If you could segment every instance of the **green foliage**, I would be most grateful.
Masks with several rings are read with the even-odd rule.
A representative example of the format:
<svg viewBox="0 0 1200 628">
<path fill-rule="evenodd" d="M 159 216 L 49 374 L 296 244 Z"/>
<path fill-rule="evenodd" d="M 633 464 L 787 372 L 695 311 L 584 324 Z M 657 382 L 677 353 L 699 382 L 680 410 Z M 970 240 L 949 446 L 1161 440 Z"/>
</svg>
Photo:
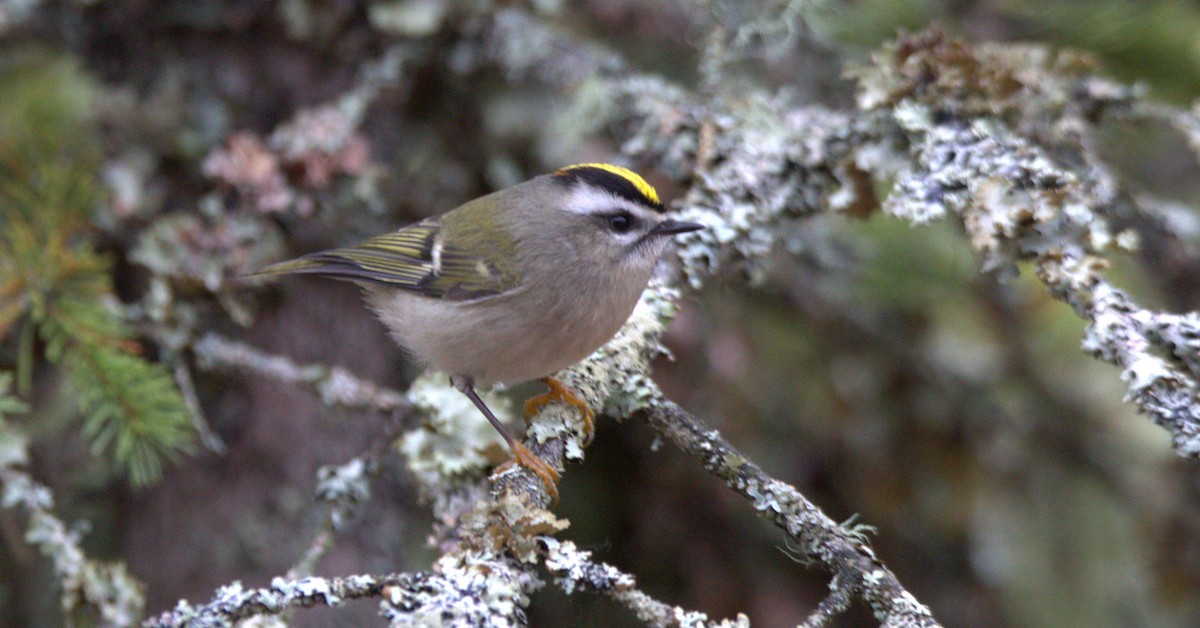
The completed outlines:
<svg viewBox="0 0 1200 628">
<path fill-rule="evenodd" d="M 833 2 L 819 6 L 810 20 L 811 26 L 825 37 L 864 50 L 871 49 L 896 36 L 899 31 L 914 32 L 926 27 L 934 20 L 944 20 L 949 14 L 946 0 L 861 0 L 856 2 Z"/>
<path fill-rule="evenodd" d="M 1096 52 L 1104 59 L 1106 68 L 1126 80 L 1148 81 L 1158 95 L 1184 102 L 1190 101 L 1200 93 L 1200 57 L 1196 54 L 1200 41 L 1200 9 L 1195 4 L 1178 0 L 1068 0 L 1050 3 L 1027 0 L 1011 0 L 1001 5 L 1004 12 L 1024 19 L 1035 37 L 1050 39 L 1077 48 Z"/>
<path fill-rule="evenodd" d="M 1157 96 L 1188 103 L 1200 93 L 1200 57 L 1197 53 L 1200 29 L 1200 5 L 1182 0 L 1063 0 L 1048 2 L 1040 0 L 1005 0 L 989 3 L 956 3 L 945 0 L 859 0 L 852 2 L 834 2 L 820 6 L 809 22 L 819 33 L 842 44 L 869 50 L 896 36 L 899 31 L 916 32 L 936 21 L 950 30 L 971 33 L 970 40 L 985 39 L 978 29 L 981 16 L 1008 20 L 1005 28 L 1013 38 L 1036 40 L 1092 52 L 1100 57 L 1106 70 L 1127 81 L 1143 81 L 1151 84 Z"/>
<path fill-rule="evenodd" d="M 19 414 L 27 411 L 27 407 L 19 400 L 11 395 L 9 390 L 12 382 L 12 374 L 8 372 L 0 372 L 0 425 L 2 425 L 6 414 Z"/>
<path fill-rule="evenodd" d="M 98 142 L 87 126 L 88 81 L 71 63 L 34 54 L 0 68 L 0 339 L 15 334 L 18 389 L 27 391 L 31 388 L 39 337 L 44 344 L 43 357 L 61 368 L 84 416 L 83 431 L 95 453 L 109 458 L 126 471 L 135 485 L 153 482 L 161 475 L 162 462 L 189 448 L 192 431 L 186 406 L 167 369 L 140 356 L 140 347 L 124 324 L 112 286 L 110 261 L 96 252 L 90 239 L 92 211 L 103 198 L 96 176 Z"/>
<path fill-rule="evenodd" d="M 92 85 L 82 73 L 75 62 L 68 58 L 33 49 L 29 50 L 4 50 L 0 58 L 0 94 L 3 98 L 0 108 L 4 115 L 0 117 L 0 144 L 7 152 L 17 148 L 32 152 L 56 150 L 67 146 L 80 153 L 91 151 L 89 158 L 94 156 L 96 143 L 80 133 L 86 131 L 88 111 L 94 106 Z"/>
<path fill-rule="evenodd" d="M 84 432 L 96 454 L 107 453 L 126 470 L 135 484 L 143 485 L 155 482 L 160 477 L 163 460 L 174 460 L 178 451 L 187 450 L 193 432 L 186 409 L 170 375 L 163 366 L 111 347 L 82 344 L 66 354 L 64 363 L 79 394 L 81 407 L 85 413 Z"/>
</svg>

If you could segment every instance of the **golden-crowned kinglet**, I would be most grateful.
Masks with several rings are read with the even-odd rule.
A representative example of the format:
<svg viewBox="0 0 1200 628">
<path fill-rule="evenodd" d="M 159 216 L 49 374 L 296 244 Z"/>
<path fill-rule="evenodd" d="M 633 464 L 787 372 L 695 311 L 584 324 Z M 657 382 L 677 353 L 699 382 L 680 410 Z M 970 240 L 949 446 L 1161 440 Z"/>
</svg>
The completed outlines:
<svg viewBox="0 0 1200 628">
<path fill-rule="evenodd" d="M 366 299 L 398 342 L 420 361 L 451 375 L 451 382 L 471 400 L 507 441 L 516 461 L 541 477 L 554 497 L 558 472 L 511 436 L 475 392 L 475 384 L 516 383 L 541 377 L 551 391 L 528 401 L 525 408 L 527 417 L 551 401 L 566 401 L 581 410 L 585 440 L 591 437 L 592 410 L 579 398 L 548 376 L 581 360 L 611 338 L 630 315 L 671 235 L 701 229 L 702 225 L 665 218 L 656 190 L 635 172 L 612 164 L 590 163 L 570 166 L 469 202 L 446 213 L 345 248 L 319 252 L 266 267 L 253 275 L 308 273 L 353 281 L 364 288 Z"/>
</svg>

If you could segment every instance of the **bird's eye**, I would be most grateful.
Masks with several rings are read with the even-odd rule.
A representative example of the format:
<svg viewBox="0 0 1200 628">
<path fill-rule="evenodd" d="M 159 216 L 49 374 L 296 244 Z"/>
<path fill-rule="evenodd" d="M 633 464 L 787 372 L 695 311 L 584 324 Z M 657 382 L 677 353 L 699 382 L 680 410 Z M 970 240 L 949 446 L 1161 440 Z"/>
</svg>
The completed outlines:
<svg viewBox="0 0 1200 628">
<path fill-rule="evenodd" d="M 633 226 L 634 222 L 631 216 L 623 213 L 613 215 L 608 218 L 608 226 L 613 232 L 620 233 L 628 232 Z"/>
</svg>

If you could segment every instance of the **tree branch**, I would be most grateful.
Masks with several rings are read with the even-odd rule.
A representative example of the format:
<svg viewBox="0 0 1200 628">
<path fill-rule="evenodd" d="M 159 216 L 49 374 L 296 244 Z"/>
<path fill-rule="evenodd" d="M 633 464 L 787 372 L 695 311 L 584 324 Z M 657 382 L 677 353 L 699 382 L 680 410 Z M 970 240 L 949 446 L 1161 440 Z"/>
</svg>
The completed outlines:
<svg viewBox="0 0 1200 628">
<path fill-rule="evenodd" d="M 622 60 L 598 47 L 562 35 L 517 9 L 501 9 L 455 54 L 456 68 L 465 72 L 490 63 L 512 78 L 533 78 L 569 90 L 591 80 L 604 85 L 579 97 L 623 152 L 688 186 L 681 215 L 708 228 L 679 238 L 677 273 L 656 277 L 622 332 L 589 359 L 564 373 L 565 382 L 590 404 L 614 416 L 642 416 L 668 440 L 697 459 L 833 574 L 830 594 L 807 620 L 820 626 L 861 596 L 884 625 L 936 626 L 928 609 L 908 592 L 858 535 L 834 523 L 794 488 L 773 478 L 660 393 L 648 375 L 648 363 L 660 350 L 658 338 L 673 315 L 682 284 L 699 291 L 716 271 L 733 267 L 759 281 L 794 219 L 829 210 L 861 215 L 878 207 L 872 183 L 896 180 L 883 210 L 917 224 L 952 214 L 960 221 L 988 271 L 1013 269 L 1018 261 L 1032 261 L 1045 287 L 1089 323 L 1084 350 L 1121 367 L 1133 402 L 1169 430 L 1180 455 L 1200 456 L 1197 390 L 1200 319 L 1142 309 L 1101 275 L 1104 250 L 1129 244 L 1131 235 L 1110 232 L 1105 213 L 1117 190 L 1079 138 L 1094 118 L 1129 105 L 1137 94 L 1078 76 L 1044 50 L 1028 47 L 970 47 L 927 33 L 902 40 L 855 74 L 860 86 L 858 111 L 794 106 L 782 95 L 755 91 L 718 107 L 660 78 L 630 72 Z M 405 395 L 353 385 L 326 396 L 375 407 L 399 407 L 410 402 L 426 413 L 427 425 L 406 435 L 405 452 L 445 531 L 433 573 L 398 576 L 386 595 L 391 619 L 523 620 L 529 593 L 541 586 L 531 567 L 550 554 L 550 571 L 560 576 L 564 548 L 545 538 L 566 525 L 541 508 L 550 501 L 540 480 L 517 465 L 493 477 L 488 500 L 475 479 L 488 462 L 488 441 L 470 436 L 470 446 L 447 446 L 470 428 L 450 386 L 425 380 Z M 527 432 L 531 448 L 555 467 L 582 457 L 575 411 L 555 404 L 538 413 Z M 334 371 L 250 357 L 206 336 L 195 350 L 224 364 L 247 364 L 285 380 L 327 387 Z M 594 565 L 586 570 L 609 590 L 624 590 L 620 576 Z M 660 621 L 677 610 L 651 604 L 647 621 Z"/>
<path fill-rule="evenodd" d="M 663 399 L 639 414 L 666 440 L 692 457 L 748 501 L 758 514 L 781 528 L 807 557 L 819 562 L 835 576 L 831 587 L 839 600 L 849 594 L 857 595 L 869 604 L 880 623 L 892 626 L 937 626 L 928 608 L 906 591 L 891 571 L 887 569 L 861 537 L 850 532 L 832 520 L 793 487 L 769 476 L 756 464 L 745 457 L 724 440 L 717 431 L 707 427 L 672 401 Z M 829 611 L 844 605 L 834 604 Z"/>
<path fill-rule="evenodd" d="M 28 440 L 0 416 L 0 509 L 13 509 L 23 512 L 28 518 L 24 539 L 52 561 L 54 574 L 62 589 L 60 601 L 62 611 L 67 618 L 88 610 L 93 610 L 104 625 L 119 626 L 134 625 L 144 611 L 145 601 L 143 586 L 119 563 L 102 563 L 87 557 L 81 544 L 82 530 L 70 527 L 54 514 L 54 498 L 50 488 L 37 481 L 23 469 L 29 462 Z M 0 378 L 0 399 L 5 392 L 4 381 Z"/>
<path fill-rule="evenodd" d="M 626 607 L 639 619 L 654 626 L 691 626 L 702 625 L 718 627 L 740 628 L 749 627 L 749 620 L 741 614 L 734 620 L 710 621 L 706 614 L 669 605 L 653 598 L 637 588 L 634 577 L 610 565 L 593 561 L 590 552 L 580 550 L 570 541 L 561 541 L 545 536 L 542 540 L 546 550 L 545 565 L 563 591 L 569 595 L 577 591 L 589 591 L 604 594 Z"/>
<path fill-rule="evenodd" d="M 367 408 L 379 411 L 411 411 L 412 405 L 404 394 L 359 378 L 342 367 L 317 364 L 301 365 L 284 356 L 266 353 L 247 344 L 231 340 L 213 332 L 205 334 L 191 346 L 202 369 L 243 370 L 284 383 L 300 384 L 312 387 L 324 403 L 354 408 Z"/>
<path fill-rule="evenodd" d="M 337 607 L 349 600 L 379 597 L 385 588 L 412 578 L 403 574 L 380 577 L 363 575 L 340 578 L 327 578 L 311 577 L 289 582 L 281 578 L 275 579 L 270 587 L 247 590 L 238 582 L 219 588 L 208 603 L 200 606 L 193 606 L 182 599 L 175 608 L 145 622 L 143 626 L 160 628 L 190 626 L 233 626 L 237 621 L 253 617 L 277 615 L 291 609 L 312 607 L 318 605 Z"/>
</svg>

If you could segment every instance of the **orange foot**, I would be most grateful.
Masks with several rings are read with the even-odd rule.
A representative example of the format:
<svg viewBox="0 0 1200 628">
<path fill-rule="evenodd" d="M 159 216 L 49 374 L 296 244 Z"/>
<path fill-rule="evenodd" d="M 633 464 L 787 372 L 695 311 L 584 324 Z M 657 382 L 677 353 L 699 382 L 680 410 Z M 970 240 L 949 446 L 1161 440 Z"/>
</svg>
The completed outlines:
<svg viewBox="0 0 1200 628">
<path fill-rule="evenodd" d="M 519 441 L 513 440 L 509 444 L 513 452 L 513 458 L 497 467 L 495 473 L 500 474 L 514 464 L 521 465 L 543 480 L 548 494 L 554 503 L 558 503 L 558 492 L 556 484 L 560 478 L 560 474 L 555 468 L 535 454 Z"/>
<path fill-rule="evenodd" d="M 544 406 L 557 401 L 561 401 L 573 406 L 579 411 L 583 422 L 583 446 L 587 447 L 592 441 L 594 434 L 594 413 L 587 403 L 556 379 L 549 377 L 545 377 L 540 380 L 549 387 L 549 391 L 526 400 L 524 407 L 524 415 L 527 421 L 540 411 Z"/>
</svg>

